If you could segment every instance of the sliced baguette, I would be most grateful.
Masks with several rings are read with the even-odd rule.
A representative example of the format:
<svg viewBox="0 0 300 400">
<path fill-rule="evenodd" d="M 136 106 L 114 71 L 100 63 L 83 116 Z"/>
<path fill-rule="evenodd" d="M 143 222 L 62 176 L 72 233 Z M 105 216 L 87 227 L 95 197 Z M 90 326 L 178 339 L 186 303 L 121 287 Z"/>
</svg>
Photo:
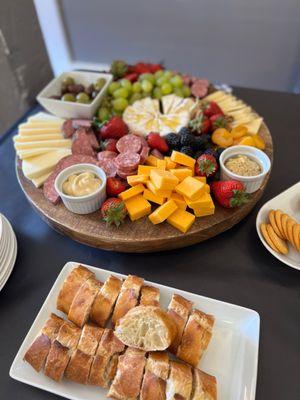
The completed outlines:
<svg viewBox="0 0 300 400">
<path fill-rule="evenodd" d="M 192 374 L 192 368 L 188 365 L 173 361 L 170 361 L 170 371 L 166 387 L 166 400 L 189 400 L 192 392 L 192 381 L 193 383 Z"/>
<path fill-rule="evenodd" d="M 44 372 L 46 376 L 58 382 L 61 381 L 70 358 L 70 351 L 68 347 L 64 346 L 55 339 L 51 346 L 46 362 Z"/>
<path fill-rule="evenodd" d="M 217 400 L 217 382 L 215 377 L 204 372 L 199 370 L 200 369 L 195 368 L 193 372 L 193 391 L 192 395 L 191 400 Z"/>
<path fill-rule="evenodd" d="M 159 289 L 152 286 L 143 286 L 141 290 L 140 305 L 147 306 L 155 306 L 159 307 L 160 293 Z"/>
<path fill-rule="evenodd" d="M 147 361 L 141 390 L 140 395 L 140 400 L 165 400 L 166 396 L 166 381 L 168 377 L 169 369 L 169 360 L 168 356 L 166 352 L 150 352 Z"/>
<path fill-rule="evenodd" d="M 148 306 L 137 306 L 129 311 L 125 316 L 118 321 L 115 330 L 115 334 L 125 345 L 147 351 L 161 351 L 168 348 L 176 335 L 176 327 L 172 320 L 165 311 L 158 307 Z"/>
<path fill-rule="evenodd" d="M 88 379 L 93 359 L 92 356 L 85 353 L 78 349 L 76 349 L 71 356 L 71 357 L 64 374 L 67 379 L 77 383 L 86 384 L 88 383 Z"/>
<path fill-rule="evenodd" d="M 56 340 L 62 345 L 73 351 L 75 350 L 78 344 L 81 334 L 81 329 L 80 329 L 75 325 L 71 322 L 67 321 L 65 321 L 60 328 Z"/>
</svg>

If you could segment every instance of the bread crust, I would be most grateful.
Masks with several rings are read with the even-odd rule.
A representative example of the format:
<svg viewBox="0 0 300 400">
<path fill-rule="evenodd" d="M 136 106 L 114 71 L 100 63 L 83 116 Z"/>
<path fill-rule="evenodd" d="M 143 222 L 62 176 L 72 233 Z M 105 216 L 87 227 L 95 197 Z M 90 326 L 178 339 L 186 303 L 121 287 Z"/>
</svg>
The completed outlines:
<svg viewBox="0 0 300 400">
<path fill-rule="evenodd" d="M 102 336 L 95 356 L 92 365 L 89 378 L 89 384 L 100 386 L 106 388 L 109 386 L 109 383 L 113 378 L 115 374 L 117 365 L 118 354 L 124 351 L 125 346 L 114 334 L 113 329 L 105 329 Z"/>
<path fill-rule="evenodd" d="M 78 349 L 76 349 L 72 355 L 65 371 L 65 375 L 66 379 L 79 383 L 83 384 L 87 384 L 91 366 L 92 365 L 93 357 L 85 353 Z"/>
<path fill-rule="evenodd" d="M 140 396 L 140 400 L 165 400 L 166 396 L 166 381 L 168 377 L 169 369 L 169 360 L 168 356 L 166 352 L 150 352 L 146 364 Z"/>
<path fill-rule="evenodd" d="M 147 306 L 154 306 L 159 307 L 160 293 L 159 289 L 155 287 L 146 285 L 141 288 L 141 290 L 140 305 Z"/>
<path fill-rule="evenodd" d="M 195 367 L 197 366 L 200 360 L 210 341 L 212 334 L 212 330 L 214 323 L 214 317 L 203 312 L 199 310 L 193 310 L 193 311 L 189 318 L 183 333 L 182 339 L 177 352 L 177 357 L 191 365 Z"/>
<path fill-rule="evenodd" d="M 174 400 L 172 399 L 181 400 L 189 400 L 192 392 L 192 368 L 188 365 L 173 361 L 170 361 L 170 370 L 169 377 L 167 381 L 166 392 L 166 400 Z"/>
<path fill-rule="evenodd" d="M 38 372 L 42 369 L 45 363 L 47 357 L 50 350 L 51 345 L 51 341 L 48 336 L 42 333 L 34 339 L 34 341 L 28 349 L 25 354 L 23 359 L 27 362 Z"/>
<path fill-rule="evenodd" d="M 94 276 L 94 273 L 82 266 L 80 264 L 78 267 L 74 268 L 65 280 L 57 298 L 57 306 L 56 304 L 57 309 L 67 314 L 68 314 L 70 307 L 75 296 L 81 285 L 88 279 Z"/>
<path fill-rule="evenodd" d="M 146 369 L 164 380 L 167 380 L 169 373 L 169 358 L 167 352 L 162 351 L 158 351 L 156 352 L 151 352 L 149 353 L 146 365 Z"/>
<path fill-rule="evenodd" d="M 64 319 L 60 317 L 53 313 L 51 313 L 49 318 L 47 320 L 41 331 L 44 334 L 52 341 L 56 338 L 60 328 L 63 324 L 65 321 Z"/>
<path fill-rule="evenodd" d="M 180 295 L 174 294 L 168 307 L 168 314 L 172 319 L 176 326 L 177 330 L 176 335 L 169 349 L 173 354 L 176 354 L 179 345 L 181 341 L 182 335 L 190 313 L 191 312 L 193 303 Z"/>
<path fill-rule="evenodd" d="M 54 340 L 51 346 L 46 362 L 44 371 L 45 375 L 54 380 L 58 382 L 61 381 L 70 358 L 69 349 L 56 340 Z"/>
<path fill-rule="evenodd" d="M 100 282 L 93 278 L 90 278 L 84 282 L 78 291 L 74 298 L 68 313 L 68 319 L 77 325 L 77 326 L 82 327 L 88 320 L 92 305 L 99 290 L 101 286 Z"/>
<path fill-rule="evenodd" d="M 78 344 L 77 349 L 91 356 L 94 356 L 96 352 L 99 342 L 104 331 L 104 329 L 91 324 L 85 324 L 82 330 L 81 336 Z"/>
<path fill-rule="evenodd" d="M 193 392 L 191 400 L 217 400 L 217 382 L 215 377 L 204 372 L 196 368 L 195 368 L 193 372 Z"/>
<path fill-rule="evenodd" d="M 59 330 L 56 340 L 63 346 L 71 350 L 75 350 L 78 344 L 81 334 L 81 329 L 80 329 L 75 325 L 71 322 L 67 321 L 65 321 Z"/>
<path fill-rule="evenodd" d="M 125 315 L 130 309 L 134 307 L 138 304 L 138 300 L 141 288 L 144 282 L 144 279 L 138 277 L 133 275 L 129 275 L 123 282 L 119 296 L 116 302 L 115 308 L 112 317 L 112 321 L 113 327 L 117 321 Z"/>
<path fill-rule="evenodd" d="M 137 349 L 128 348 L 124 354 L 119 357 L 117 371 L 111 386 L 107 395 L 107 397 L 110 397 L 121 400 L 135 400 L 139 396 L 141 385 L 145 364 L 145 352 Z"/>
<path fill-rule="evenodd" d="M 121 289 L 122 284 L 122 280 L 112 275 L 105 281 L 105 282 L 98 293 L 95 299 L 91 309 L 90 315 L 90 319 L 98 325 L 104 328 L 113 310 L 116 301 Z"/>
</svg>

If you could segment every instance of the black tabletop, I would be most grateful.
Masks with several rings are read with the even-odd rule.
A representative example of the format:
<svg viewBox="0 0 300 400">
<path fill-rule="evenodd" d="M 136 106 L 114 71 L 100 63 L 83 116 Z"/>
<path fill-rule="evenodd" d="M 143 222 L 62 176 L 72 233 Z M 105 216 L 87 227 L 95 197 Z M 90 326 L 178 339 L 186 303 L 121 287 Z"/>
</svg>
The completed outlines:
<svg viewBox="0 0 300 400">
<path fill-rule="evenodd" d="M 152 281 L 254 309 L 261 315 L 261 326 L 257 391 L 257 400 L 294 400 L 300 398 L 300 273 L 279 262 L 264 247 L 259 240 L 256 232 L 255 221 L 258 210 L 266 201 L 297 182 L 299 178 L 300 135 L 299 126 L 300 97 L 296 95 L 247 89 L 236 89 L 235 93 L 251 105 L 263 116 L 272 134 L 274 142 L 274 167 L 266 190 L 262 198 L 250 215 L 230 230 L 205 242 L 179 250 L 150 254 L 125 254 L 103 251 L 85 246 L 55 232 L 33 211 L 18 185 L 14 165 L 15 156 L 11 139 L 16 130 L 15 125 L 0 144 L 0 212 L 7 216 L 13 225 L 18 241 L 18 257 L 12 274 L 0 295 L 0 398 L 5 399 L 54 399 L 59 397 L 12 380 L 9 376 L 9 369 L 18 349 L 63 265 L 70 260 L 81 262 L 126 274 L 133 273 Z"/>
</svg>

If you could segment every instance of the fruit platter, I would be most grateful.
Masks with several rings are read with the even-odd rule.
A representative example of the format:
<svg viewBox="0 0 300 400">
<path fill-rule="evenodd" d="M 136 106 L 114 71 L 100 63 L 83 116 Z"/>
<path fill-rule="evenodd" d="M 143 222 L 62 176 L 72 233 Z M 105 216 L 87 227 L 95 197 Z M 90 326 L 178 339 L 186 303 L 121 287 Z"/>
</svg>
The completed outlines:
<svg viewBox="0 0 300 400">
<path fill-rule="evenodd" d="M 87 86 L 64 73 L 49 95 L 49 99 L 58 111 L 57 115 L 43 111 L 29 117 L 27 121 L 19 125 L 18 133 L 13 139 L 16 152 L 16 167 L 18 180 L 29 202 L 48 224 L 58 231 L 90 246 L 121 252 L 150 252 L 178 248 L 201 242 L 231 228 L 249 213 L 261 196 L 269 178 L 273 157 L 273 147 L 271 135 L 261 116 L 250 106 L 230 92 L 219 89 L 205 79 L 167 69 L 163 65 L 141 62 L 132 65 L 120 60 L 113 62 L 105 79 L 105 72 L 101 72 L 101 78 Z M 77 118 L 64 117 L 64 106 L 79 105 Z M 90 118 L 86 117 L 89 105 L 96 110 Z"/>
</svg>

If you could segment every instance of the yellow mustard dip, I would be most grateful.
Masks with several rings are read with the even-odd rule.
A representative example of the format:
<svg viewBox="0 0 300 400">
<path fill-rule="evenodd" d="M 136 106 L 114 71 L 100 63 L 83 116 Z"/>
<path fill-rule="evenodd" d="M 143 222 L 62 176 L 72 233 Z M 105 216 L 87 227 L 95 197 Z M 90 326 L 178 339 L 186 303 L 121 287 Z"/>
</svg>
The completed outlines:
<svg viewBox="0 0 300 400">
<path fill-rule="evenodd" d="M 76 174 L 70 175 L 67 180 L 63 183 L 62 188 L 63 193 L 70 196 L 76 197 L 80 197 L 88 195 L 93 193 L 97 191 L 102 184 L 102 180 L 98 176 L 91 172 L 83 172 Z"/>
</svg>

